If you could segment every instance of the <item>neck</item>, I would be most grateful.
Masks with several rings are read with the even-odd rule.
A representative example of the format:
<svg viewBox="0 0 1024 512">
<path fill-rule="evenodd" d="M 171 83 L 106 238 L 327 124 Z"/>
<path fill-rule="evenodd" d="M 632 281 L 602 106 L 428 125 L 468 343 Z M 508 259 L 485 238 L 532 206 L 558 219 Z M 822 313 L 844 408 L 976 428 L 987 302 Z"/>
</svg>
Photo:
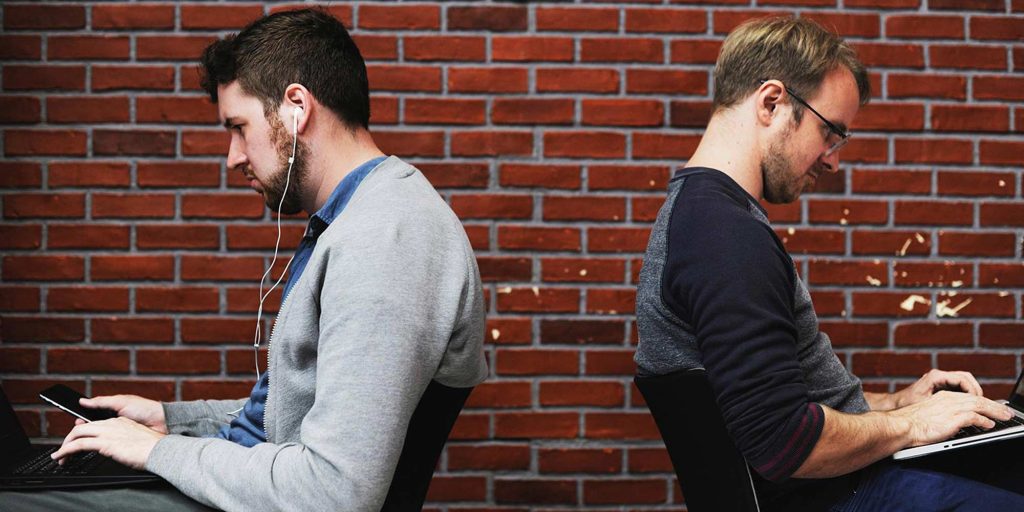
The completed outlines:
<svg viewBox="0 0 1024 512">
<path fill-rule="evenodd" d="M 760 148 L 749 121 L 745 122 L 737 115 L 740 105 L 724 111 L 717 112 L 709 122 L 706 130 L 696 150 L 685 167 L 707 167 L 716 169 L 728 175 L 754 198 L 762 198 L 763 184 L 760 166 Z"/>
<path fill-rule="evenodd" d="M 314 214 L 324 205 L 331 194 L 342 180 L 360 165 L 367 161 L 384 155 L 376 145 L 368 131 L 361 128 L 353 132 L 340 126 L 337 130 L 325 137 L 319 137 L 309 143 L 310 147 L 309 174 L 303 194 L 303 209 L 310 215 Z"/>
</svg>

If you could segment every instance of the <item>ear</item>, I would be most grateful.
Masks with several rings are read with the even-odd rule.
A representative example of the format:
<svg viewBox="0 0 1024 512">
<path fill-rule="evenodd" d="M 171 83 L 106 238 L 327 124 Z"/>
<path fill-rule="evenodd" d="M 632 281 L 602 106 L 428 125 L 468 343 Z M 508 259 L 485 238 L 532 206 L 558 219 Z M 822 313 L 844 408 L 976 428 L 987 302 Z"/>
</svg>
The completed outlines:
<svg viewBox="0 0 1024 512">
<path fill-rule="evenodd" d="M 298 133 L 303 133 L 307 124 L 313 113 L 314 106 L 313 98 L 309 91 L 302 85 L 297 83 L 292 83 L 286 87 L 284 97 L 279 112 L 280 118 L 290 130 L 292 126 L 293 118 L 298 113 L 297 126 Z M 301 108 L 301 114 L 295 108 Z"/>
<path fill-rule="evenodd" d="M 782 82 L 773 79 L 764 81 L 756 91 L 755 94 L 756 99 L 755 104 L 757 122 L 763 126 L 768 126 L 780 112 L 779 108 L 782 104 L 782 100 L 785 94 L 785 88 Z"/>
</svg>

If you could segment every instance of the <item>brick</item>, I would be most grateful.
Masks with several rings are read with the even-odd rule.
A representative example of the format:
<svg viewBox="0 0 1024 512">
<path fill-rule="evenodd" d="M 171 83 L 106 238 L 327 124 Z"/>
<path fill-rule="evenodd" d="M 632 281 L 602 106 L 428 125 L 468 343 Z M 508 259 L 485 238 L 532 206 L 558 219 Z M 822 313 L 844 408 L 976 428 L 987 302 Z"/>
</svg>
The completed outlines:
<svg viewBox="0 0 1024 512">
<path fill-rule="evenodd" d="M 485 282 L 530 281 L 532 277 L 532 261 L 528 258 L 516 258 L 494 257 L 478 256 L 477 259 L 481 280 Z"/>
<path fill-rule="evenodd" d="M 507 344 L 518 345 L 529 344 L 532 340 L 532 323 L 529 317 L 503 317 L 499 318 L 489 317 L 486 322 L 485 342 L 496 344 Z"/>
<path fill-rule="evenodd" d="M 981 226 L 1024 226 L 1024 204 L 1013 204 L 990 203 L 981 205 L 980 222 Z"/>
<path fill-rule="evenodd" d="M 483 100 L 419 98 L 407 98 L 405 105 L 405 123 L 410 124 L 483 124 L 485 120 L 485 112 L 486 106 Z"/>
<path fill-rule="evenodd" d="M 992 264 L 984 263 L 979 266 L 979 286 L 986 287 L 1024 287 L 1024 264 Z"/>
<path fill-rule="evenodd" d="M 886 345 L 888 340 L 888 325 L 883 322 L 856 322 L 838 321 L 836 322 L 821 322 L 820 327 L 821 331 L 829 336 L 833 346 L 873 346 L 878 347 Z"/>
<path fill-rule="evenodd" d="M 832 200 L 809 200 L 808 205 L 808 211 L 809 221 L 813 223 L 837 223 L 841 225 L 854 224 L 885 224 L 888 220 L 888 203 L 880 201 Z"/>
<path fill-rule="evenodd" d="M 74 130 L 19 130 L 9 129 L 4 131 L 4 150 L 6 156 L 41 156 L 45 155 L 64 156 L 86 156 L 86 143 L 87 137 L 85 132 Z"/>
<path fill-rule="evenodd" d="M 277 237 L 277 226 L 259 225 L 253 226 L 235 225 L 228 226 L 226 231 L 227 245 L 228 249 L 274 249 Z M 167 247 L 208 247 L 215 248 L 219 246 L 219 234 L 215 226 L 197 224 L 189 226 L 184 226 L 176 233 L 172 232 Z M 280 249 L 287 250 L 295 250 L 304 233 L 305 227 L 301 225 L 282 225 L 282 231 Z M 147 234 L 154 244 L 158 241 L 159 229 L 168 227 L 155 225 L 148 227 L 138 226 L 139 243 L 141 247 L 143 230 L 147 229 Z M 189 239 L 197 239 L 202 240 L 201 245 L 180 245 L 187 244 Z"/>
<path fill-rule="evenodd" d="M 895 326 L 894 331 L 894 340 L 896 345 L 901 346 L 968 347 L 973 345 L 972 325 L 968 323 L 956 322 L 917 322 L 913 323 L 902 323 Z M 940 364 L 940 367 L 951 367 Z"/>
<path fill-rule="evenodd" d="M 984 323 L 979 326 L 979 345 L 987 347 L 1020 347 L 1024 342 L 1024 324 L 1017 322 L 1010 323 Z"/>
<path fill-rule="evenodd" d="M 217 249 L 220 245 L 220 238 L 218 226 L 202 224 L 137 224 L 136 229 L 136 246 L 140 249 Z M 233 226 L 228 229 L 245 229 L 241 226 Z M 282 248 L 291 249 L 282 243 Z M 269 247 L 273 247 L 273 241 L 271 241 Z"/>
<path fill-rule="evenodd" d="M 1013 257 L 1017 241 L 1014 233 L 978 233 L 945 231 L 939 233 L 939 255 L 986 257 Z"/>
<path fill-rule="evenodd" d="M 41 111 L 39 98 L 28 96 L 6 96 L 0 98 L 0 123 L 7 124 L 35 124 L 41 122 Z"/>
<path fill-rule="evenodd" d="M 852 130 L 861 131 L 921 131 L 924 127 L 924 106 L 920 104 L 892 103 L 883 103 L 879 102 L 869 104 L 862 107 L 851 127 Z"/>
<path fill-rule="evenodd" d="M 3 256 L 3 280 L 7 281 L 34 280 L 80 280 L 84 278 L 84 258 L 76 256 L 35 255 L 28 255 L 24 256 Z"/>
<path fill-rule="evenodd" d="M 242 257 L 214 255 L 182 255 L 180 261 L 180 278 L 184 281 L 241 281 L 252 282 L 258 280 L 265 271 L 262 257 L 254 256 Z"/>
<path fill-rule="evenodd" d="M 495 368 L 498 375 L 574 375 L 578 373 L 579 363 L 579 355 L 578 351 L 563 350 L 501 349 L 496 352 Z"/>
<path fill-rule="evenodd" d="M 141 374 L 165 374 L 182 375 L 215 374 L 220 372 L 220 351 L 213 350 L 179 349 L 166 350 L 162 349 L 148 349 L 136 351 L 136 371 Z"/>
<path fill-rule="evenodd" d="M 1013 318 L 1016 314 L 1015 297 L 1007 292 L 989 293 L 980 293 L 947 291 L 949 292 L 939 292 L 935 306 L 937 316 L 944 317 L 977 318 Z"/>
<path fill-rule="evenodd" d="M 180 7 L 180 22 L 182 30 L 205 30 L 228 29 L 239 29 L 247 25 L 254 20 L 263 16 L 263 9 L 261 5 L 250 4 L 218 5 L 203 5 L 185 4 Z"/>
<path fill-rule="evenodd" d="M 56 343 L 71 342 L 79 342 L 85 340 L 84 320 L 79 318 L 43 316 L 21 317 L 5 315 L 3 321 L 0 325 L 0 336 L 5 343 L 33 342 Z"/>
<path fill-rule="evenodd" d="M 41 43 L 42 39 L 38 36 L 26 35 L 0 35 L 0 59 L 9 60 L 40 60 L 41 56 Z"/>
<path fill-rule="evenodd" d="M 572 251 L 577 252 L 581 250 L 581 234 L 578 228 L 564 228 L 540 226 L 522 226 L 500 225 L 498 229 L 498 246 L 504 250 L 560 251 Z"/>
<path fill-rule="evenodd" d="M 109 255 L 98 255 L 91 258 L 91 279 L 100 281 L 109 280 L 169 280 L 174 278 L 174 256 Z"/>
<path fill-rule="evenodd" d="M 852 192 L 866 194 L 886 194 L 895 193 L 909 195 L 929 194 L 931 190 L 931 171 L 901 170 L 882 170 L 860 169 L 854 168 L 852 176 Z"/>
<path fill-rule="evenodd" d="M 853 354 L 853 373 L 863 377 L 918 377 L 931 370 L 931 356 L 925 353 L 866 352 Z"/>
<path fill-rule="evenodd" d="M 1006 165 L 1019 167 L 1024 161 L 1024 142 L 1006 141 L 983 140 L 979 142 L 980 158 L 980 163 L 990 165 Z"/>
<path fill-rule="evenodd" d="M 619 91 L 619 74 L 617 70 L 601 68 L 543 68 L 536 70 L 536 89 L 538 93 L 551 92 L 578 92 L 601 93 L 614 93 Z"/>
<path fill-rule="evenodd" d="M 181 341 L 187 343 L 228 343 L 247 344 L 251 346 L 254 336 L 255 322 L 254 318 L 239 319 L 235 318 L 182 318 L 181 323 Z M 272 302 L 276 304 L 280 301 L 267 300 L 268 304 Z M 253 290 L 253 297 L 259 292 Z"/>
<path fill-rule="evenodd" d="M 707 28 L 705 11 L 695 10 L 665 9 L 625 9 L 625 26 L 626 32 L 648 32 L 677 34 L 682 33 L 704 33 Z"/>
<path fill-rule="evenodd" d="M 216 380 L 212 381 L 196 380 L 187 380 L 182 383 L 181 392 L 181 399 L 186 400 L 209 399 L 236 399 L 248 397 L 254 383 L 250 381 L 230 381 Z"/>
<path fill-rule="evenodd" d="M 931 300 L 924 294 L 909 292 L 892 293 L 884 292 L 856 292 L 852 294 L 853 304 L 853 314 L 857 317 L 872 317 L 876 316 L 883 317 L 926 317 L 931 309 Z M 819 302 L 815 300 L 816 309 L 820 309 Z"/>
<path fill-rule="evenodd" d="M 530 37 L 496 36 L 491 39 L 491 56 L 493 61 L 530 62 L 571 62 L 574 58 L 574 52 L 575 44 L 573 39 L 564 37 Z"/>
<path fill-rule="evenodd" d="M 588 232 L 589 250 L 596 252 L 637 252 L 641 253 L 645 251 L 650 233 L 650 228 L 590 228 Z"/>
<path fill-rule="evenodd" d="M 174 5 L 146 4 L 123 5 L 115 4 L 98 4 L 92 6 L 91 15 L 91 25 L 93 29 L 121 30 L 130 29 L 173 29 L 175 21 Z"/>
<path fill-rule="evenodd" d="M 642 413 L 585 413 L 585 436 L 590 439 L 614 439 L 618 440 L 635 439 L 655 440 L 661 438 L 652 416 L 648 412 Z"/>
<path fill-rule="evenodd" d="M 426 496 L 427 502 L 472 501 L 483 501 L 487 494 L 487 479 L 481 476 L 467 477 L 443 476 L 434 476 L 431 481 Z"/>
<path fill-rule="evenodd" d="M 970 19 L 970 29 L 971 39 L 978 40 L 1016 41 L 1017 42 L 1024 40 L 1024 18 L 1018 17 L 1011 17 L 1001 16 L 997 17 L 981 16 L 972 16 Z"/>
<path fill-rule="evenodd" d="M 888 162 L 889 154 L 888 140 L 884 139 L 864 137 L 859 136 L 852 139 L 850 143 L 843 148 L 842 155 L 843 161 L 850 162 L 883 163 Z"/>
<path fill-rule="evenodd" d="M 7 188 L 40 188 L 42 184 L 41 166 L 38 162 L 20 161 L 0 161 L 0 187 Z"/>
<path fill-rule="evenodd" d="M 933 98 L 957 100 L 966 99 L 966 77 L 960 76 L 929 74 L 905 74 L 893 73 L 888 75 L 887 90 L 889 98 Z"/>
<path fill-rule="evenodd" d="M 378 5 L 364 5 L 359 7 L 359 28 L 366 29 L 427 30 L 440 28 L 440 10 L 439 6 L 424 5 L 384 6 Z"/>
<path fill-rule="evenodd" d="M 1004 132 L 1009 131 L 1009 109 L 1005 107 L 999 107 L 948 105 L 933 105 L 932 110 L 932 127 L 935 131 L 944 132 Z"/>
<path fill-rule="evenodd" d="M 511 445 L 504 444 L 500 445 L 448 445 L 447 450 L 448 470 L 487 470 L 491 471 L 510 470 L 528 470 L 530 465 L 530 447 L 526 445 L 515 444 Z"/>
<path fill-rule="evenodd" d="M 217 312 L 219 305 L 219 294 L 217 288 L 206 287 L 173 286 L 175 287 L 140 287 L 136 289 L 136 310 L 142 312 Z"/>
<path fill-rule="evenodd" d="M 718 40 L 675 40 L 670 43 L 671 63 L 696 64 L 715 64 L 721 47 L 722 41 Z"/>
<path fill-rule="evenodd" d="M 981 100 L 991 100 L 1024 101 L 1024 77 L 1005 76 L 995 75 L 983 75 L 972 77 L 973 89 L 973 98 Z M 1024 128 L 1018 124 L 1017 127 L 1019 131 Z"/>
<path fill-rule="evenodd" d="M 620 283 L 624 282 L 625 270 L 625 260 L 559 258 L 547 258 L 542 260 L 541 272 L 543 281 L 548 282 L 605 282 Z"/>
<path fill-rule="evenodd" d="M 185 97 L 155 96 L 144 96 L 136 98 L 136 118 L 137 122 L 154 123 L 197 124 L 209 124 L 216 123 L 218 119 L 216 106 L 211 104 L 205 96 Z"/>
<path fill-rule="evenodd" d="M 489 182 L 490 175 L 487 164 L 463 163 L 421 163 L 416 165 L 435 188 L 486 188 Z"/>
<path fill-rule="evenodd" d="M 708 91 L 708 73 L 704 71 L 648 69 L 629 69 L 626 73 L 626 91 L 631 94 L 644 94 L 648 93 L 661 94 L 706 95 Z"/>
<path fill-rule="evenodd" d="M 127 60 L 130 55 L 130 39 L 125 36 L 49 36 L 47 43 L 48 60 Z"/>
<path fill-rule="evenodd" d="M 259 304 L 260 290 L 256 287 L 240 287 L 227 289 L 228 312 L 235 313 L 244 313 L 253 314 L 257 312 Z M 274 292 L 270 293 L 263 305 L 264 314 L 277 313 L 282 299 L 282 294 L 279 286 Z M 277 278 L 279 274 L 278 269 L 283 268 L 284 261 L 278 261 L 279 265 L 271 275 L 271 277 Z M 263 289 L 262 294 L 266 294 L 267 290 Z M 269 336 L 269 329 L 266 334 Z M 249 331 L 254 330 L 250 328 Z"/>
<path fill-rule="evenodd" d="M 3 71 L 4 89 L 8 91 L 23 90 L 55 90 L 80 91 L 84 89 L 85 79 L 85 67 L 78 65 L 63 65 L 59 66 L 43 65 L 5 65 Z"/>
<path fill-rule="evenodd" d="M 0 371 L 7 373 L 35 373 L 39 372 L 41 356 L 39 349 L 27 348 L 0 347 Z"/>
<path fill-rule="evenodd" d="M 813 11 L 807 13 L 806 17 L 815 21 L 842 37 L 853 37 L 876 38 L 880 35 L 880 18 L 878 14 L 871 13 L 857 14 L 849 12 L 835 13 Z"/>
<path fill-rule="evenodd" d="M 192 62 L 204 51 L 207 46 L 218 39 L 214 36 L 136 36 L 136 59 L 141 61 L 152 60 L 182 60 Z M 211 23 L 218 23 L 218 21 L 211 21 Z"/>
<path fill-rule="evenodd" d="M 527 29 L 528 17 L 527 8 L 519 6 L 452 6 L 447 9 L 447 30 L 483 30 L 493 32 L 522 31 Z"/>
<path fill-rule="evenodd" d="M 895 158 L 897 163 L 922 163 L 945 164 L 971 164 L 973 159 L 973 145 L 970 140 L 946 139 L 895 139 Z"/>
<path fill-rule="evenodd" d="M 448 72 L 448 88 L 449 92 L 464 93 L 526 93 L 528 86 L 528 76 L 526 68 L 514 68 L 492 67 L 490 68 L 451 68 Z"/>
<path fill-rule="evenodd" d="M 950 353 L 939 353 L 937 357 L 939 368 L 953 368 L 963 371 L 968 371 L 978 377 L 999 377 L 1010 378 L 1016 376 L 1016 357 L 1010 354 Z"/>
<path fill-rule="evenodd" d="M 370 121 L 372 125 L 387 124 L 398 124 L 398 98 L 394 97 L 386 97 L 373 95 L 370 100 Z"/>
<path fill-rule="evenodd" d="M 670 472 L 674 471 L 671 461 L 665 449 L 661 448 L 630 448 L 628 451 L 628 471 L 633 474 L 639 473 L 660 472 Z"/>
<path fill-rule="evenodd" d="M 782 16 L 791 14 L 784 11 L 750 10 L 722 10 L 713 12 L 713 31 L 717 34 L 727 34 L 742 23 L 750 19 L 777 16 Z"/>
<path fill-rule="evenodd" d="M 605 407 L 612 407 L 623 406 L 625 395 L 622 383 L 618 382 L 588 381 L 543 381 L 540 385 L 540 402 L 541 406 L 562 407 L 582 406 Z"/>
<path fill-rule="evenodd" d="M 40 309 L 40 290 L 38 287 L 26 286 L 0 286 L 0 311 L 7 312 L 17 311 L 22 312 L 38 312 Z"/>
<path fill-rule="evenodd" d="M 502 312 L 519 312 L 576 313 L 579 309 L 579 290 L 571 288 L 514 288 L 508 287 L 498 291 L 497 302 L 497 311 Z"/>
<path fill-rule="evenodd" d="M 951 287 L 964 286 L 964 282 L 968 285 L 974 282 L 972 265 L 950 262 L 896 262 L 893 267 L 894 285 L 903 287 L 907 286 L 920 287 L 924 286 Z"/>
<path fill-rule="evenodd" d="M 493 156 L 512 155 L 529 156 L 533 154 L 534 139 L 532 133 L 527 131 L 502 131 L 491 130 L 475 132 L 452 132 L 450 146 L 452 156 Z"/>
<path fill-rule="evenodd" d="M 0 227 L 0 248 L 7 249 L 37 249 L 42 246 L 41 225 L 5 225 Z"/>
<path fill-rule="evenodd" d="M 1001 11 L 1005 9 L 1005 3 L 1001 0 L 928 0 L 928 8 L 932 10 L 945 10 L 968 11 L 982 10 L 985 11 Z"/>
<path fill-rule="evenodd" d="M 547 124 L 564 125 L 573 123 L 575 114 L 574 109 L 574 101 L 569 99 L 496 98 L 492 101 L 491 114 L 491 121 L 496 124 L 517 124 L 530 125 Z"/>
<path fill-rule="evenodd" d="M 632 287 L 623 289 L 589 289 L 586 294 L 587 305 L 586 312 L 592 314 L 608 314 L 612 315 L 623 314 L 634 314 L 634 310 L 636 290 Z"/>
<path fill-rule="evenodd" d="M 929 50 L 930 63 L 933 68 L 1001 70 L 1005 70 L 1007 65 L 1006 52 L 1005 48 L 993 46 L 939 45 L 932 45 Z"/>
<path fill-rule="evenodd" d="M 51 224 L 48 228 L 48 248 L 53 249 L 128 249 L 130 244 L 130 230 L 128 226 L 94 224 Z"/>
<path fill-rule="evenodd" d="M 182 217 L 187 218 L 257 219 L 263 217 L 264 204 L 259 197 L 248 194 L 192 194 L 181 196 L 181 211 Z"/>
<path fill-rule="evenodd" d="M 52 123 L 110 123 L 115 122 L 124 123 L 129 121 L 129 102 L 127 97 L 78 97 L 63 96 L 59 97 L 48 97 L 47 102 L 47 120 Z"/>
<path fill-rule="evenodd" d="M 582 320 L 578 319 L 566 320 L 545 319 L 541 320 L 540 331 L 541 343 L 546 345 L 551 344 L 578 344 L 582 345 L 597 344 L 621 344 L 624 339 L 624 322 L 617 320 Z"/>
<path fill-rule="evenodd" d="M 625 156 L 625 137 L 622 133 L 608 132 L 555 132 L 549 131 L 544 134 L 544 156 L 551 158 L 563 157 L 568 158 L 621 158 Z"/>
<path fill-rule="evenodd" d="M 511 503 L 551 504 L 575 505 L 577 501 L 577 484 L 575 480 L 528 479 L 520 477 L 514 479 L 506 478 L 495 478 L 494 485 L 494 499 L 498 504 Z"/>
<path fill-rule="evenodd" d="M 220 164 L 213 162 L 207 163 L 191 161 L 187 162 L 139 162 L 137 170 L 137 182 L 140 187 L 190 188 L 201 187 L 217 187 L 220 183 Z"/>
<path fill-rule="evenodd" d="M 964 19 L 960 16 L 945 16 L 897 15 L 886 17 L 885 26 L 885 33 L 887 38 L 906 39 L 964 39 Z"/>
<path fill-rule="evenodd" d="M 618 30 L 619 22 L 619 13 L 617 9 L 605 8 L 553 7 L 543 7 L 536 10 L 536 28 L 540 31 L 560 31 L 613 32 Z"/>
<path fill-rule="evenodd" d="M 1012 173 L 989 173 L 974 171 L 951 171 L 937 173 L 938 183 L 938 193 L 943 196 L 953 196 L 957 195 L 970 196 L 1003 196 L 1012 197 L 1014 193 L 1013 186 L 1015 178 Z"/>
<path fill-rule="evenodd" d="M 3 26 L 5 30 L 42 29 L 40 30 L 80 29 L 85 27 L 86 16 L 84 7 L 71 5 L 47 5 L 16 4 L 4 6 L 4 22 Z"/>
<path fill-rule="evenodd" d="M 4 197 L 4 217 L 8 219 L 29 218 L 80 218 L 84 216 L 84 196 L 80 194 L 9 194 Z"/>
<path fill-rule="evenodd" d="M 129 369 L 129 350 L 106 349 L 61 348 L 47 350 L 47 365 L 48 371 L 56 373 L 127 373 Z"/>
<path fill-rule="evenodd" d="M 845 250 L 845 238 L 844 231 L 837 230 L 799 229 L 789 228 L 785 230 L 777 229 L 776 233 L 785 245 L 787 251 L 793 254 L 843 254 Z"/>
<path fill-rule="evenodd" d="M 610 165 L 591 165 L 588 170 L 588 184 L 590 190 L 625 190 L 648 191 L 662 191 L 667 186 L 671 171 L 669 168 L 661 166 L 632 166 Z"/>
<path fill-rule="evenodd" d="M 584 504 L 617 504 L 636 503 L 651 504 L 664 503 L 669 495 L 663 479 L 641 479 L 588 480 L 584 481 Z"/>
<path fill-rule="evenodd" d="M 634 375 L 637 367 L 633 361 L 633 350 L 590 350 L 585 353 L 585 375 L 607 375 L 630 376 Z"/>
<path fill-rule="evenodd" d="M 581 40 L 580 58 L 582 62 L 594 62 L 661 63 L 664 59 L 663 41 L 656 39 L 605 39 L 591 38 Z"/>
<path fill-rule="evenodd" d="M 969 226 L 973 224 L 973 204 L 965 202 L 910 201 L 900 201 L 895 204 L 894 220 L 895 224 L 940 225 L 946 225 Z"/>
<path fill-rule="evenodd" d="M 908 255 L 925 256 L 931 254 L 931 238 L 929 234 L 918 231 L 878 231 L 874 230 L 868 231 L 857 230 L 852 233 L 852 255 L 891 255 L 904 256 Z"/>
<path fill-rule="evenodd" d="M 564 221 L 577 220 L 609 221 L 618 222 L 625 220 L 625 198 L 618 198 L 603 196 L 597 197 L 575 196 L 564 197 L 554 196 L 544 196 L 543 215 L 544 220 Z"/>
<path fill-rule="evenodd" d="M 397 60 L 398 56 L 398 38 L 394 36 L 383 35 L 359 34 L 353 36 L 353 40 L 359 49 L 361 54 L 366 61 L 383 60 Z M 408 53 L 411 45 L 406 47 Z M 407 52 L 406 58 L 410 58 Z"/>
<path fill-rule="evenodd" d="M 404 59 L 414 61 L 484 61 L 486 57 L 486 47 L 484 38 L 475 36 L 407 36 L 403 38 Z"/>
<path fill-rule="evenodd" d="M 333 5 L 322 5 L 316 7 L 324 10 L 337 19 L 351 32 L 352 26 L 353 10 L 352 6 L 343 4 L 335 4 Z M 301 4 L 287 4 L 274 6 L 270 8 L 270 12 L 272 13 L 302 9 L 308 7 Z"/>
<path fill-rule="evenodd" d="M 155 131 L 95 130 L 93 134 L 93 152 L 97 155 L 127 155 L 150 156 L 171 156 L 175 154 L 176 137 L 175 132 Z"/>
<path fill-rule="evenodd" d="M 633 146 L 632 150 L 634 159 L 686 159 L 694 153 L 700 140 L 700 135 L 682 134 L 650 133 L 635 132 L 633 136 Z"/>
<path fill-rule="evenodd" d="M 532 217 L 533 203 L 532 197 L 524 195 L 462 195 L 454 195 L 451 200 L 451 207 L 461 219 L 484 218 L 524 219 Z"/>
<path fill-rule="evenodd" d="M 173 195 L 140 194 L 94 194 L 92 205 L 92 213 L 95 218 L 169 218 L 174 216 L 175 208 L 175 199 Z"/>
<path fill-rule="evenodd" d="M 495 413 L 495 439 L 552 439 L 577 437 L 579 430 L 578 414 L 574 412 L 553 412 L 549 413 L 533 412 Z"/>
<path fill-rule="evenodd" d="M 129 308 L 129 296 L 127 288 L 98 287 L 54 287 L 49 289 L 47 296 L 47 310 L 55 312 L 127 312 Z"/>
<path fill-rule="evenodd" d="M 174 68 L 169 66 L 105 66 L 93 65 L 91 75 L 91 86 L 93 91 L 134 90 L 173 90 L 175 85 Z"/>
<path fill-rule="evenodd" d="M 859 59 L 870 68 L 886 68 L 890 67 L 907 68 L 924 68 L 924 51 L 922 45 L 912 44 L 902 44 L 858 42 L 853 45 Z"/>
<path fill-rule="evenodd" d="M 582 124 L 587 125 L 622 126 L 653 127 L 662 125 L 664 118 L 664 104 L 657 100 L 610 100 L 612 99 L 582 100 Z"/>
<path fill-rule="evenodd" d="M 841 261 L 829 260 L 810 260 L 809 266 L 808 282 L 813 285 L 837 285 L 884 286 L 888 284 L 888 276 L 887 265 L 882 262 Z"/>
<path fill-rule="evenodd" d="M 174 339 L 174 321 L 167 318 L 140 318 L 136 316 L 131 317 L 118 317 L 94 318 L 90 321 L 92 341 L 107 343 L 171 343 Z"/>
<path fill-rule="evenodd" d="M 538 453 L 538 469 L 540 473 L 620 473 L 622 469 L 622 450 L 615 448 L 602 448 L 598 449 L 586 448 L 541 448 Z"/>
<path fill-rule="evenodd" d="M 382 151 L 388 154 L 395 154 L 403 157 L 422 156 L 445 156 L 445 136 L 443 132 L 437 131 L 417 132 L 395 131 L 375 131 L 373 137 Z"/>
</svg>

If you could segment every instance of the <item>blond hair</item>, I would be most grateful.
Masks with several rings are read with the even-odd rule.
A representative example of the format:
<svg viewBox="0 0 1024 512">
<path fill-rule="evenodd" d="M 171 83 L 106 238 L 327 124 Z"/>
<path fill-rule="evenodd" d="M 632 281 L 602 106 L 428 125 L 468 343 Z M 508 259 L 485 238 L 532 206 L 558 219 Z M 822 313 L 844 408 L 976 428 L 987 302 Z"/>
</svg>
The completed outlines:
<svg viewBox="0 0 1024 512">
<path fill-rule="evenodd" d="M 809 99 L 815 96 L 826 75 L 841 65 L 850 70 L 856 80 L 861 104 L 866 104 L 870 97 L 870 85 L 864 65 L 857 59 L 855 51 L 840 38 L 812 20 L 801 18 L 776 17 L 749 20 L 732 31 L 723 43 L 714 71 L 714 88 L 712 112 L 729 107 L 739 102 L 759 87 L 761 80 L 778 79 L 801 97 Z M 803 110 L 798 102 L 793 102 L 794 116 L 798 122 Z"/>
</svg>

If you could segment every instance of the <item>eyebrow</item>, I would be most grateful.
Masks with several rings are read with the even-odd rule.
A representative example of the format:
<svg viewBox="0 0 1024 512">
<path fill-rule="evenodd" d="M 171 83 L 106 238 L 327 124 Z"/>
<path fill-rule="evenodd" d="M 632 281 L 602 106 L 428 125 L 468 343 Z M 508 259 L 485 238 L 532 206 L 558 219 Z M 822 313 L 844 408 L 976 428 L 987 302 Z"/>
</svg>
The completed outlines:
<svg viewBox="0 0 1024 512">
<path fill-rule="evenodd" d="M 845 134 L 848 134 L 849 132 L 847 125 L 845 123 L 832 121 L 830 120 L 831 122 Z"/>
<path fill-rule="evenodd" d="M 237 120 L 234 116 L 230 116 L 224 119 L 223 126 L 224 128 L 229 129 L 236 124 L 237 124 Z"/>
</svg>

